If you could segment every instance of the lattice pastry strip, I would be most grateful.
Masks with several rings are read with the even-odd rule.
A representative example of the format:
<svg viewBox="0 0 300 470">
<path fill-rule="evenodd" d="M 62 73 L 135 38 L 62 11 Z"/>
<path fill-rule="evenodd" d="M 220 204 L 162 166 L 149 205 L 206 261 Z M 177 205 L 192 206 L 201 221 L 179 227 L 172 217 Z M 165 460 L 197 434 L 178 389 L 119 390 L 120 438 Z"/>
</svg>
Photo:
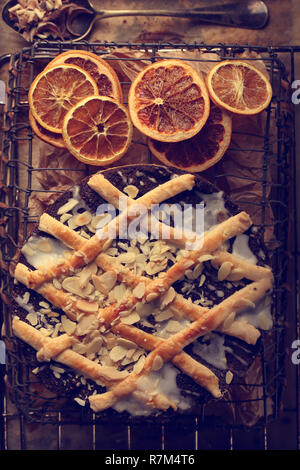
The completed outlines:
<svg viewBox="0 0 300 470">
<path fill-rule="evenodd" d="M 138 385 L 138 379 L 144 374 L 162 367 L 165 362 L 169 361 L 183 350 L 188 345 L 199 337 L 216 328 L 227 319 L 226 318 L 232 311 L 237 313 L 245 308 L 245 303 L 258 301 L 262 298 L 270 291 L 272 284 L 270 279 L 266 278 L 260 282 L 253 283 L 236 292 L 219 304 L 211 309 L 199 319 L 194 322 L 188 327 L 172 336 L 168 339 L 158 345 L 147 357 L 143 368 L 140 373 L 133 372 L 119 384 L 114 387 L 108 392 L 90 397 L 90 402 L 91 406 L 94 411 L 100 411 L 114 405 L 118 399 L 132 393 Z M 160 367 L 156 366 L 158 361 Z"/>
<path fill-rule="evenodd" d="M 163 184 L 155 188 L 147 193 L 135 202 L 136 210 L 130 205 L 127 209 L 106 225 L 104 231 L 108 235 L 100 239 L 97 234 L 90 239 L 86 241 L 63 263 L 50 266 L 46 273 L 38 269 L 31 272 L 27 279 L 27 287 L 34 289 L 38 287 L 45 282 L 49 281 L 61 276 L 65 276 L 82 267 L 92 261 L 105 246 L 106 249 L 113 240 L 110 236 L 110 231 L 112 227 L 115 234 L 115 227 L 118 233 L 118 227 L 130 220 L 136 218 L 140 206 L 150 209 L 153 204 L 159 204 L 167 198 L 174 196 L 185 190 L 192 190 L 194 183 L 194 176 L 186 174 L 178 177 L 176 180 L 170 180 Z M 52 233 L 52 226 L 44 225 L 41 217 L 40 228 L 46 232 L 55 236 L 55 233 Z M 133 215 L 130 216 L 129 211 L 131 211 Z"/>
<path fill-rule="evenodd" d="M 82 374 L 86 377 L 93 379 L 96 383 L 100 383 L 108 388 L 114 382 L 120 382 L 124 376 L 128 375 L 127 371 L 120 371 L 108 366 L 102 366 L 70 349 L 68 349 L 76 339 L 70 335 L 65 335 L 52 339 L 45 337 L 42 333 L 18 318 L 14 317 L 12 323 L 14 334 L 19 338 L 37 350 L 37 358 L 41 361 L 48 361 L 52 359 L 70 367 L 74 370 Z M 150 407 L 165 410 L 171 407 L 176 410 L 176 404 L 171 401 L 161 393 L 149 396 L 146 392 L 134 391 L 133 396 L 138 400 Z"/>
<path fill-rule="evenodd" d="M 211 373 L 208 369 L 190 358 L 185 357 L 184 361 L 182 357 L 177 359 L 177 365 L 188 375 L 192 374 L 195 381 L 209 390 L 215 396 L 219 396 L 220 391 L 216 385 L 218 381 L 215 375 Z M 104 270 L 109 271 L 115 270 L 121 282 L 127 283 L 130 287 L 134 288 L 141 282 L 151 282 L 148 278 L 144 278 L 134 275 L 130 270 L 125 268 L 113 258 L 103 253 L 95 259 Z M 45 284 L 43 288 L 38 288 L 37 291 L 45 296 L 49 300 L 57 306 L 63 309 L 71 319 L 75 319 L 77 315 L 83 313 L 73 305 L 73 308 L 65 308 L 70 302 L 70 296 L 66 293 L 56 289 L 50 284 Z M 172 302 L 172 308 L 181 312 L 188 317 L 195 320 L 205 313 L 207 309 L 187 301 L 181 295 L 177 294 Z M 238 332 L 238 336 L 252 344 L 255 344 L 260 332 L 249 324 L 245 324 L 239 329 L 233 323 L 226 330 L 227 334 Z M 107 328 L 111 327 L 112 331 L 118 331 L 115 326 L 111 326 L 111 322 L 116 318 L 110 316 L 118 311 L 112 306 L 100 312 L 100 319 L 107 323 Z M 133 335 L 133 331 L 138 339 L 143 334 L 136 328 L 130 331 L 130 338 L 134 340 Z M 141 299 L 135 298 L 133 299 L 137 302 Z M 77 239 L 82 237 L 76 235 Z M 72 301 L 76 306 L 76 301 Z M 224 331 L 221 326 L 220 331 Z M 191 368 L 191 361 L 193 366 Z"/>
<path fill-rule="evenodd" d="M 242 212 L 225 221 L 204 234 L 202 242 L 196 249 L 190 251 L 187 257 L 178 261 L 161 276 L 153 280 L 147 280 L 142 301 L 148 302 L 156 298 L 161 298 L 176 280 L 180 279 L 187 269 L 196 263 L 204 253 L 216 253 L 215 264 L 230 263 L 237 268 L 242 276 L 248 269 L 250 280 L 260 280 L 247 286 L 226 299 L 220 304 L 207 311 L 197 307 L 197 315 L 201 309 L 201 317 L 197 318 L 194 310 L 194 322 L 187 328 L 165 340 L 155 338 L 150 341 L 148 336 L 135 327 L 127 328 L 118 321 L 119 312 L 132 309 L 141 298 L 137 299 L 132 293 L 121 305 L 113 305 L 99 311 L 98 318 L 108 327 L 120 334 L 122 327 L 124 336 L 128 335 L 134 340 L 147 342 L 150 353 L 145 360 L 144 368 L 138 373 L 132 372 L 124 380 L 113 386 L 106 393 L 90 397 L 91 407 L 96 411 L 113 405 L 119 397 L 132 393 L 153 407 L 154 401 L 137 390 L 139 377 L 171 360 L 184 370 L 190 368 L 190 374 L 197 382 L 202 381 L 214 396 L 218 396 L 219 390 L 213 373 L 198 363 L 181 351 L 184 347 L 206 332 L 225 326 L 225 321 L 233 311 L 238 312 L 263 297 L 272 288 L 272 278 L 270 269 L 252 265 L 226 252 L 218 251 L 225 241 L 245 231 L 252 224 L 248 214 Z M 102 267 L 105 262 L 105 255 L 99 255 L 99 251 L 104 250 L 112 240 L 108 237 L 99 241 L 97 234 L 88 241 L 83 242 L 80 236 L 49 216 L 45 214 L 41 217 L 40 228 L 61 240 L 68 246 L 77 250 L 64 262 L 54 266 L 46 273 L 41 270 L 31 271 L 20 263 L 16 267 L 15 276 L 17 280 L 34 289 L 46 298 L 53 300 L 53 304 L 60 307 L 74 319 L 79 314 L 78 309 L 63 292 L 57 298 L 55 289 L 48 281 L 60 276 L 65 276 L 95 259 Z M 135 201 L 127 197 L 128 208 L 137 207 L 142 202 L 149 210 L 152 204 L 158 203 L 182 191 L 193 187 L 194 179 L 191 175 L 183 175 L 156 188 Z M 116 205 L 121 193 L 115 188 L 101 175 L 93 175 L 88 184 L 100 194 L 104 187 L 107 200 Z M 117 216 L 118 228 L 122 222 L 136 217 L 139 211 L 133 211 L 134 216 L 127 210 Z M 157 407 L 172 406 L 165 397 L 161 396 L 155 400 Z M 127 283 L 138 284 L 146 279 L 128 277 Z M 176 296 L 186 312 L 191 311 L 185 301 Z M 248 340 L 254 342 L 258 330 L 248 333 Z M 240 334 L 242 325 L 236 325 L 231 331 Z M 44 346 L 38 352 L 39 357 L 50 357 L 42 353 Z M 230 332 L 230 324 L 224 329 Z M 109 223 L 104 230 L 108 233 Z M 59 354 L 67 354 L 69 350 Z"/>
</svg>

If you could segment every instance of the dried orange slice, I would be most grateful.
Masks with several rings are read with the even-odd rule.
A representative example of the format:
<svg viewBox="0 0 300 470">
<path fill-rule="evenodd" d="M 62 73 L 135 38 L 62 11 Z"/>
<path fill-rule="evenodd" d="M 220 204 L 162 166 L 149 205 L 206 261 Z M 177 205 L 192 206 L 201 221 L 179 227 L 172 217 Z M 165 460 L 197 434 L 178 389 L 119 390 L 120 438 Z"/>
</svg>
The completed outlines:
<svg viewBox="0 0 300 470">
<path fill-rule="evenodd" d="M 92 95 L 98 95 L 98 90 L 96 82 L 90 77 L 88 73 L 79 67 L 74 65 L 64 65 L 66 64 L 53 67 L 43 71 L 35 78 L 30 87 L 28 96 L 30 111 L 39 124 L 50 131 L 56 133 L 61 133 L 64 117 L 69 109 L 85 97 Z"/>
<path fill-rule="evenodd" d="M 190 172 L 201 172 L 212 166 L 221 159 L 229 146 L 231 141 L 232 127 L 232 119 L 230 114 L 211 103 L 209 118 L 200 132 L 190 139 L 175 143 L 168 143 L 156 141 L 152 139 L 147 140 L 149 147 L 153 155 L 166 165 Z"/>
<path fill-rule="evenodd" d="M 54 133 L 41 126 L 33 116 L 31 112 L 29 112 L 29 121 L 32 129 L 35 134 L 42 140 L 47 143 L 59 148 L 65 148 L 65 144 L 63 139 L 62 134 L 56 133 Z"/>
<path fill-rule="evenodd" d="M 54 66 L 64 64 L 76 65 L 88 72 L 97 84 L 98 88 L 98 94 L 104 96 L 108 96 L 121 102 L 123 101 L 123 97 L 121 85 L 117 75 L 113 68 L 104 60 L 92 52 L 80 50 L 70 50 L 72 51 L 67 51 L 60 54 L 56 57 L 47 65 L 46 69 L 52 68 Z"/>
<path fill-rule="evenodd" d="M 206 77 L 207 87 L 211 98 L 216 104 L 233 113 L 248 115 L 252 115 L 257 114 L 264 110 L 270 103 L 272 96 L 272 88 L 269 81 L 263 72 L 251 64 L 245 61 L 232 61 L 228 60 L 220 62 L 213 66 Z"/>
<path fill-rule="evenodd" d="M 209 97 L 203 79 L 195 69 L 185 62 L 177 59 L 166 59 L 150 65 L 140 72 L 131 84 L 128 99 L 129 110 L 133 123 L 138 130 L 149 137 L 164 142 L 176 142 L 190 138 L 200 131 L 208 118 L 210 105 Z"/>
<path fill-rule="evenodd" d="M 121 158 L 127 150 L 131 142 L 133 129 L 129 114 L 124 105 L 108 97 L 100 96 L 92 96 L 84 99 L 71 108 L 65 116 L 63 128 L 63 136 L 67 149 L 79 160 L 85 163 L 100 166 L 109 164 Z"/>
</svg>

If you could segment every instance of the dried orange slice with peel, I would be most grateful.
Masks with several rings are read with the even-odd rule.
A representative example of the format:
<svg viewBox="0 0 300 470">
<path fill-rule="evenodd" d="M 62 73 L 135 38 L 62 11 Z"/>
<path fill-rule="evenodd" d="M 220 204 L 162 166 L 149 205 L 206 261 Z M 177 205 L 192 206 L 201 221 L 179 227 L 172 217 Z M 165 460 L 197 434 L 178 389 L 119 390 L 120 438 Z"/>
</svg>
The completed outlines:
<svg viewBox="0 0 300 470">
<path fill-rule="evenodd" d="M 199 132 L 208 118 L 210 105 L 209 97 L 204 80 L 194 68 L 182 60 L 174 59 L 165 59 L 148 66 L 139 73 L 133 81 L 130 88 L 128 98 L 128 105 L 131 118 L 135 127 L 146 136 L 164 142 L 176 142 L 190 138 Z"/>
<path fill-rule="evenodd" d="M 127 150 L 131 142 L 133 129 L 129 114 L 124 105 L 108 97 L 100 96 L 91 96 L 84 99 L 71 108 L 65 116 L 63 128 L 63 136 L 67 149 L 79 160 L 87 164 L 103 166 L 116 161 L 122 157 Z"/>
<path fill-rule="evenodd" d="M 58 148 L 65 148 L 65 144 L 61 133 L 54 133 L 48 130 L 39 124 L 30 111 L 29 112 L 29 120 L 31 127 L 33 131 L 41 140 Z"/>
<path fill-rule="evenodd" d="M 227 60 L 215 64 L 206 76 L 206 83 L 211 98 L 215 104 L 233 113 L 248 115 L 252 115 L 257 114 L 264 110 L 269 104 L 272 98 L 272 88 L 268 79 L 264 73 L 248 62 L 240 60 L 231 61 Z"/>
<path fill-rule="evenodd" d="M 152 139 L 147 140 L 149 147 L 153 155 L 166 165 L 190 172 L 201 172 L 214 165 L 222 158 L 230 144 L 232 132 L 232 119 L 230 114 L 211 103 L 209 118 L 200 132 L 190 139 L 175 143 L 168 143 L 156 141 Z"/>
<path fill-rule="evenodd" d="M 94 80 L 97 84 L 98 90 L 98 94 L 104 96 L 108 96 L 122 102 L 123 100 L 123 95 L 121 85 L 117 75 L 113 68 L 104 60 L 97 55 L 89 51 L 79 50 L 72 50 L 61 53 L 57 56 L 47 65 L 46 69 L 59 65 L 65 64 L 76 65 L 85 70 Z"/>
<path fill-rule="evenodd" d="M 98 95 L 98 88 L 96 83 L 89 74 L 78 66 L 63 64 L 44 70 L 35 78 L 30 87 L 28 96 L 30 111 L 39 124 L 48 130 L 55 133 L 61 133 L 64 118 L 68 110 L 78 102 L 87 96 L 94 95 Z"/>
</svg>

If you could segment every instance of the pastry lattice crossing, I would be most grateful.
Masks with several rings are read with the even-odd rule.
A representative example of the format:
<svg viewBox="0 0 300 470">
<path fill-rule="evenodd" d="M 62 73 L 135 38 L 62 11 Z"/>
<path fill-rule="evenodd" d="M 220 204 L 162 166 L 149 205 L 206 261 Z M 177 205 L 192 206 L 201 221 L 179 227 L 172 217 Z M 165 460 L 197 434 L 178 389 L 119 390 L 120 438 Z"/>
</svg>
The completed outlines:
<svg viewBox="0 0 300 470">
<path fill-rule="evenodd" d="M 171 229 L 169 240 L 164 239 L 164 243 L 169 243 L 184 254 L 175 258 L 172 264 L 156 275 L 142 275 L 122 262 L 122 257 L 112 256 L 112 239 L 109 230 L 113 223 L 118 230 L 123 223 L 134 220 L 138 215 L 138 207 L 142 204 L 149 212 L 149 220 L 151 207 L 183 192 L 192 190 L 195 182 L 195 175 L 183 174 L 175 177 L 147 192 L 138 199 L 133 199 L 113 185 L 101 172 L 90 177 L 88 186 L 110 204 L 119 209 L 120 198 L 126 198 L 127 208 L 103 227 L 101 240 L 97 234 L 87 237 L 46 213 L 40 217 L 39 229 L 60 242 L 66 248 L 63 259 L 46 267 L 37 267 L 34 271 L 21 263 L 16 264 L 15 279 L 40 295 L 55 308 L 64 312 L 65 333 L 54 336 L 49 335 L 15 315 L 12 322 L 14 334 L 37 350 L 37 358 L 40 362 L 53 360 L 69 367 L 106 388 L 105 393 L 95 393 L 89 396 L 89 405 L 96 412 L 112 407 L 119 401 L 131 396 L 151 410 L 177 409 L 178 401 L 159 389 L 152 391 L 141 385 L 149 374 L 163 370 L 165 364 L 171 363 L 208 391 L 215 399 L 222 396 L 218 377 L 207 365 L 200 362 L 186 352 L 185 348 L 198 339 L 214 331 L 222 332 L 254 346 L 260 335 L 260 330 L 248 321 L 236 318 L 239 312 L 251 307 L 269 294 L 272 288 L 272 273 L 269 267 L 258 265 L 226 250 L 226 243 L 234 237 L 244 234 L 253 223 L 246 212 L 240 212 L 226 219 L 205 232 L 199 244 L 195 243 L 193 249 L 183 250 L 186 240 L 184 232 L 179 240 L 175 228 Z M 250 281 L 216 305 L 202 306 L 178 293 L 173 287 L 186 273 L 196 269 L 201 273 L 201 265 L 208 260 L 217 269 L 220 282 L 231 278 L 234 282 L 244 278 Z M 177 328 L 178 322 L 173 322 L 176 327 L 172 333 L 164 337 L 144 331 L 136 325 L 137 310 L 154 306 L 166 318 L 182 319 L 181 327 Z M 80 351 L 88 335 L 79 327 L 85 322 L 90 322 L 94 337 L 90 339 L 93 344 L 101 343 L 102 336 L 110 334 L 120 342 L 110 352 L 110 362 L 95 360 Z M 143 352 L 132 366 L 124 367 L 124 351 L 129 344 Z M 107 301 L 100 306 L 89 294 L 87 288 L 91 279 L 96 290 Z M 122 287 L 119 298 L 110 297 L 110 293 L 116 284 Z M 163 234 L 164 223 L 160 220 L 157 224 L 158 233 Z M 78 276 L 82 285 L 78 288 Z"/>
</svg>

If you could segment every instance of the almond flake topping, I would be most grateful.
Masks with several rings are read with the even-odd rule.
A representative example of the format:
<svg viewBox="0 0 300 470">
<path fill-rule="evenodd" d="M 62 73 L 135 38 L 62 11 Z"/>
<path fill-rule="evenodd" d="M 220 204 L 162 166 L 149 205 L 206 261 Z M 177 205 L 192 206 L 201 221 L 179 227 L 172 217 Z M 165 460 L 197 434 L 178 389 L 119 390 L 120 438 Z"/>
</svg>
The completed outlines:
<svg viewBox="0 0 300 470">
<path fill-rule="evenodd" d="M 227 261 L 223 263 L 222 264 L 218 271 L 218 280 L 221 281 L 225 280 L 227 278 L 231 271 L 233 266 L 231 262 Z"/>
<path fill-rule="evenodd" d="M 38 323 L 38 317 L 36 313 L 34 312 L 32 312 L 27 314 L 26 318 L 32 326 L 36 326 Z"/>
<path fill-rule="evenodd" d="M 162 358 L 160 357 L 162 356 L 156 355 L 153 361 L 152 366 L 152 370 L 157 371 L 161 369 L 164 363 Z"/>
<path fill-rule="evenodd" d="M 76 214 L 75 222 L 79 227 L 84 225 L 88 225 L 91 222 L 92 218 L 92 214 L 88 211 L 84 211 L 86 212 L 81 213 L 77 215 Z"/>
<path fill-rule="evenodd" d="M 135 323 L 139 322 L 140 318 L 140 316 L 135 312 L 132 313 L 125 317 L 121 317 L 122 324 L 123 323 L 129 325 L 131 325 Z"/>
<path fill-rule="evenodd" d="M 62 315 L 61 320 L 62 327 L 65 332 L 69 335 L 73 335 L 75 332 L 77 325 L 77 323 L 70 320 L 66 315 Z"/>
<path fill-rule="evenodd" d="M 135 199 L 138 194 L 139 190 L 136 186 L 132 185 L 127 185 L 123 190 L 130 198 Z"/>
<path fill-rule="evenodd" d="M 146 359 L 145 356 L 141 356 L 137 362 L 135 364 L 133 368 L 133 371 L 137 374 L 139 374 L 143 369 L 145 362 Z"/>
<path fill-rule="evenodd" d="M 162 310 L 166 307 L 174 300 L 176 293 L 175 289 L 171 286 L 168 290 L 164 295 L 161 300 L 160 309 Z"/>
<path fill-rule="evenodd" d="M 99 324 L 97 317 L 94 313 L 89 315 L 83 315 L 79 321 L 76 328 L 76 335 L 78 336 L 82 336 L 87 334 L 94 330 L 96 330 Z"/>
<path fill-rule="evenodd" d="M 127 349 L 120 346 L 115 346 L 109 353 L 110 358 L 115 362 L 121 361 L 126 355 L 127 353 Z"/>
<path fill-rule="evenodd" d="M 69 199 L 67 203 L 60 207 L 57 212 L 58 215 L 61 215 L 71 211 L 73 209 L 78 205 L 79 201 L 76 199 L 73 198 Z"/>
<path fill-rule="evenodd" d="M 179 322 L 175 320 L 169 320 L 168 325 L 167 323 L 166 330 L 170 333 L 175 333 L 179 331 L 183 328 L 183 325 Z"/>
<path fill-rule="evenodd" d="M 98 303 L 94 302 L 90 302 L 86 300 L 78 300 L 76 303 L 76 307 L 80 310 L 84 312 L 90 313 L 95 312 L 98 310 Z"/>
<path fill-rule="evenodd" d="M 68 277 L 63 280 L 62 285 L 63 289 L 67 290 L 66 291 L 84 298 L 88 298 L 93 291 L 94 289 L 93 285 L 91 283 L 87 283 L 85 287 L 83 288 L 82 288 L 80 280 L 81 279 L 75 276 L 74 276 L 72 277 Z"/>
<path fill-rule="evenodd" d="M 98 276 L 94 274 L 92 276 L 92 280 L 94 285 L 96 289 L 97 290 L 103 294 L 108 294 L 115 286 L 117 279 L 117 274 L 111 271 L 106 271 L 106 272 L 99 276 Z"/>
<path fill-rule="evenodd" d="M 140 282 L 133 290 L 133 294 L 136 298 L 140 299 L 144 296 L 146 288 L 145 283 Z"/>
<path fill-rule="evenodd" d="M 208 261 L 210 261 L 214 259 L 214 256 L 213 256 L 209 254 L 205 254 L 201 256 L 199 256 L 201 257 L 197 260 L 201 263 Z"/>
</svg>

